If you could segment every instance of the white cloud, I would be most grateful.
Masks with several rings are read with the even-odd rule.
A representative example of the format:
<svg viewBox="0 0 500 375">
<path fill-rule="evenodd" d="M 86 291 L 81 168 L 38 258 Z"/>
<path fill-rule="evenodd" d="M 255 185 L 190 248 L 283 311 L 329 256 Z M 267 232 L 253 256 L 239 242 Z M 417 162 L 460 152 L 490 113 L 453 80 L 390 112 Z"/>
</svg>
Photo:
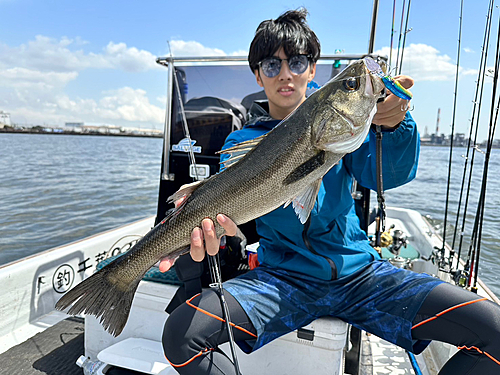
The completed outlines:
<svg viewBox="0 0 500 375">
<path fill-rule="evenodd" d="M 160 68 L 155 61 L 156 57 L 150 52 L 133 47 L 129 47 L 124 43 L 109 42 L 99 53 L 85 52 L 80 48 L 89 43 L 78 37 L 73 39 L 63 37 L 58 40 L 39 35 L 27 43 L 12 47 L 4 44 L 0 44 L 0 106 L 12 114 L 13 120 L 18 116 L 28 123 L 49 123 L 61 125 L 73 116 L 85 121 L 93 121 L 114 120 L 118 122 L 145 122 L 161 124 L 164 106 L 159 107 L 150 103 L 144 90 L 125 87 L 98 93 L 92 98 L 70 98 L 65 92 L 68 84 L 78 79 L 82 71 L 89 69 L 113 69 L 131 73 L 136 73 Z"/>
<path fill-rule="evenodd" d="M 466 47 L 463 49 L 464 52 L 469 53 L 474 53 L 475 51 L 470 48 Z"/>
<path fill-rule="evenodd" d="M 16 67 L 0 70 L 0 78 L 2 79 L 3 85 L 9 85 L 13 87 L 29 87 L 34 84 L 50 90 L 59 87 L 64 87 L 69 82 L 77 78 L 79 73 L 75 72 L 43 72 L 36 70 L 29 69 L 21 67 Z"/>
<path fill-rule="evenodd" d="M 89 123 L 104 123 L 124 126 L 137 123 L 158 124 L 164 122 L 164 109 L 150 103 L 145 91 L 128 87 L 115 90 L 109 90 L 100 100 L 76 98 L 72 99 L 66 95 L 58 95 L 51 99 L 37 103 L 33 100 L 26 103 L 22 103 L 11 113 L 13 118 L 21 118 L 29 124 L 63 124 L 69 121 L 83 121 Z"/>
<path fill-rule="evenodd" d="M 231 55 L 234 56 L 247 56 L 248 54 L 248 50 L 237 50 L 239 51 L 232 52 Z"/>
<path fill-rule="evenodd" d="M 145 91 L 140 89 L 133 89 L 129 87 L 125 87 L 120 89 L 107 92 L 105 97 L 100 100 L 98 112 L 103 117 L 112 119 L 115 118 L 136 122 L 140 121 L 145 122 L 151 122 L 158 123 L 163 121 L 164 115 L 164 110 L 150 103 Z"/>
<path fill-rule="evenodd" d="M 445 81 L 454 79 L 456 72 L 456 65 L 448 55 L 440 54 L 440 51 L 433 47 L 425 44 L 411 44 L 404 49 L 403 64 L 403 70 L 406 74 L 410 74 L 415 80 L 426 81 Z M 460 67 L 459 71 L 461 75 L 466 75 L 477 74 L 477 70 L 473 69 L 467 69 Z M 376 53 L 389 56 L 390 51 L 390 47 L 384 47 Z M 394 66 L 396 59 L 397 49 L 393 49 L 392 56 L 392 63 Z"/>
<path fill-rule="evenodd" d="M 111 41 L 106 47 L 104 57 L 107 62 L 111 64 L 112 67 L 122 69 L 129 72 L 138 72 L 156 68 L 161 69 L 157 63 L 156 65 L 156 57 L 149 52 L 144 50 L 139 50 L 134 47 L 129 47 L 124 43 L 120 43 L 116 44 Z"/>
<path fill-rule="evenodd" d="M 101 123 L 111 123 L 124 126 L 138 123 L 146 123 L 159 128 L 164 121 L 165 97 L 154 97 L 151 104 L 145 88 L 111 87 L 104 91 L 99 91 L 84 98 L 67 94 L 67 87 L 71 82 L 73 91 L 77 87 L 85 87 L 85 92 L 92 92 L 92 70 L 118 70 L 122 72 L 136 74 L 158 69 L 159 75 L 165 70 L 156 63 L 156 57 L 148 51 L 129 46 L 122 42 L 115 43 L 111 41 L 97 52 L 90 52 L 90 44 L 81 38 L 62 37 L 57 39 L 39 35 L 32 40 L 17 46 L 11 46 L 0 43 L 0 110 L 5 110 L 11 113 L 13 121 L 30 124 L 45 124 L 62 125 L 68 121 L 79 121 Z M 227 55 L 223 50 L 207 47 L 195 41 L 173 40 L 170 44 L 174 56 L 223 56 Z M 232 54 L 244 55 L 245 51 L 238 51 Z M 83 75 L 87 82 L 80 82 Z"/>
<path fill-rule="evenodd" d="M 225 56 L 226 54 L 224 51 L 216 48 L 211 48 L 203 46 L 201 43 L 194 41 L 173 40 L 169 42 L 171 51 L 173 56 L 187 56 L 191 57 L 198 56 Z"/>
<path fill-rule="evenodd" d="M 86 53 L 82 50 L 73 50 L 72 46 L 80 46 L 88 43 L 79 38 L 71 39 L 63 37 L 59 40 L 39 35 L 34 40 L 16 47 L 10 47 L 4 44 L 0 45 L 0 66 L 19 66 L 42 71 L 54 71 L 58 72 L 79 71 L 89 68 L 106 69 L 121 69 L 125 71 L 134 72 L 144 71 L 157 68 L 156 57 L 149 52 L 132 47 L 127 47 L 126 43 L 116 43 L 110 42 L 101 53 Z"/>
</svg>

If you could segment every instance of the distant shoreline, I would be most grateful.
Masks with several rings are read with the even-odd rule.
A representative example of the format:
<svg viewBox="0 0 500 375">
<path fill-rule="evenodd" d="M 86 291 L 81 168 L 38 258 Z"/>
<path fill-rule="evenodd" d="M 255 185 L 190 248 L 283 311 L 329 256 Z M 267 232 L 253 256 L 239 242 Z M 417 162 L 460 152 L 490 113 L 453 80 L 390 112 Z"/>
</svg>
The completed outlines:
<svg viewBox="0 0 500 375">
<path fill-rule="evenodd" d="M 3 128 L 5 129 L 0 129 L 0 134 L 35 134 L 58 135 L 66 135 L 89 136 L 93 136 L 130 137 L 153 138 L 163 138 L 163 134 L 143 134 L 123 132 L 117 133 L 86 132 L 84 133 L 82 132 L 68 131 L 50 132 L 37 129 L 13 129 L 11 128 L 7 129 Z M 450 145 L 442 144 L 434 144 L 425 142 L 421 142 L 421 146 L 448 147 Z M 500 148 L 495 145 L 491 148 Z M 485 147 L 485 145 L 480 145 L 480 147 Z M 455 146 L 458 147 L 467 147 L 465 146 Z"/>
<path fill-rule="evenodd" d="M 25 129 L 14 129 L 11 128 L 7 129 L 0 129 L 0 134 L 35 134 L 58 135 L 66 135 L 89 136 L 117 136 L 132 137 L 159 138 L 163 138 L 163 134 L 150 134 L 130 133 L 126 132 L 114 133 L 88 132 L 62 131 L 55 132 L 51 132 L 35 129 L 37 130 Z"/>
</svg>

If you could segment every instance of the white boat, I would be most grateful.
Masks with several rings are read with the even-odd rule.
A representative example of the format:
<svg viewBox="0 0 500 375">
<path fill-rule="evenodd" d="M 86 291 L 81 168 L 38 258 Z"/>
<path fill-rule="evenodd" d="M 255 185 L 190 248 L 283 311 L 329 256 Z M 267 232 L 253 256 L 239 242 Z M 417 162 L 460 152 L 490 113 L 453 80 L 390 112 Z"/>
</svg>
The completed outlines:
<svg viewBox="0 0 500 375">
<path fill-rule="evenodd" d="M 169 208 L 165 200 L 182 185 L 217 174 L 219 157 L 215 154 L 221 147 L 227 135 L 241 126 L 251 105 L 266 97 L 249 69 L 246 57 L 158 58 L 157 63 L 168 68 L 168 81 L 163 154 L 157 215 L 4 265 L 0 267 L 0 284 L 3 288 L 0 303 L 0 374 L 35 374 L 64 375 L 81 374 L 82 370 L 76 363 L 84 360 L 99 367 L 97 374 L 121 375 L 130 374 L 176 374 L 162 353 L 161 336 L 168 314 L 164 311 L 174 297 L 180 283 L 173 270 L 163 275 L 154 266 L 141 282 L 135 295 L 129 319 L 122 333 L 117 337 L 110 335 L 93 316 L 71 317 L 54 309 L 54 305 L 66 291 L 89 276 L 112 258 L 128 250 L 157 223 L 163 218 Z M 336 318 L 323 317 L 302 328 L 281 337 L 248 356 L 237 350 L 241 372 L 246 375 L 261 374 L 285 375 L 290 374 L 340 375 L 345 374 L 435 374 L 456 351 L 453 346 L 433 341 L 424 352 L 416 357 L 385 341 L 361 331 Z M 393 229 L 389 236 L 393 240 L 382 249 L 382 255 L 398 266 L 433 275 L 451 283 L 455 282 L 449 273 L 437 266 L 442 259 L 462 267 L 427 220 L 417 211 L 389 206 L 386 210 L 386 227 Z M 324 56 L 318 61 L 315 78 L 310 89 L 315 90 L 339 72 L 350 60 L 359 59 L 363 55 Z M 499 299 L 479 279 L 477 293 L 499 304 Z M 370 49 L 372 49 L 378 4 L 375 0 Z M 251 240 L 257 240 L 251 224 L 241 227 Z M 368 234 L 375 234 L 375 224 L 368 228 Z M 254 242 L 245 249 L 250 252 L 255 246 Z M 221 348 L 229 353 L 228 343 Z"/>
<path fill-rule="evenodd" d="M 80 355 L 104 362 L 103 374 L 175 374 L 163 355 L 161 337 L 164 323 L 168 316 L 165 309 L 177 290 L 179 282 L 152 269 L 141 283 L 135 296 L 129 320 L 121 335 L 114 337 L 107 333 L 93 316 L 86 316 L 76 320 L 54 310 L 54 305 L 64 292 L 93 273 L 99 263 L 128 250 L 163 217 L 168 208 L 166 200 L 180 185 L 215 174 L 218 169 L 218 156 L 214 155 L 230 131 L 240 127 L 247 109 L 245 105 L 262 96 L 244 57 L 220 58 L 161 58 L 156 61 L 168 68 L 168 92 L 162 170 L 157 215 L 64 246 L 58 247 L 0 267 L 0 283 L 2 290 L 0 305 L 0 360 L 4 367 L 0 371 L 7 374 L 79 374 L 82 370 L 74 364 Z M 412 366 L 404 350 L 368 334 L 359 332 L 337 318 L 321 318 L 303 328 L 282 337 L 250 355 L 238 354 L 242 374 L 402 374 L 409 373 Z M 400 231 L 397 236 L 406 238 L 408 244 L 397 257 L 386 248 L 383 254 L 397 264 L 453 282 L 449 273 L 440 271 L 433 261 L 434 247 L 441 247 L 442 241 L 427 220 L 415 211 L 397 208 L 387 208 L 387 226 Z M 456 349 L 442 343 L 434 343 L 416 358 L 423 374 L 435 374 Z M 315 81 L 320 87 L 347 62 L 362 56 L 324 56 L 318 63 Z M 499 303 L 498 298 L 479 281 L 479 294 Z M 186 138 L 182 113 L 188 122 L 191 142 Z M 79 344 L 71 341 L 72 336 L 80 339 Z M 194 154 L 196 165 L 191 162 Z"/>
</svg>

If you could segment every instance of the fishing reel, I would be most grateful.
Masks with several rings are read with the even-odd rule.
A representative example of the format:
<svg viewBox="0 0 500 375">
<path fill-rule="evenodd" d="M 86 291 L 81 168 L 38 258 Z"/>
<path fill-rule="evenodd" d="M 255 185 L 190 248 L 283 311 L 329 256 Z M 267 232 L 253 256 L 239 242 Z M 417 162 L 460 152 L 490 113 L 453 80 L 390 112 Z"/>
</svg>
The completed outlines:
<svg viewBox="0 0 500 375">
<path fill-rule="evenodd" d="M 406 248 L 407 246 L 408 241 L 406 236 L 404 235 L 403 231 L 395 229 L 392 235 L 392 244 L 387 249 L 397 257 L 401 254 L 400 253 L 402 247 Z M 392 224 L 391 229 L 395 226 L 393 225 Z"/>
<path fill-rule="evenodd" d="M 445 251 L 444 248 L 440 248 L 435 246 L 431 256 L 431 260 L 433 264 L 437 265 L 440 271 L 447 273 L 451 273 L 451 262 L 448 256 L 445 255 Z"/>
<path fill-rule="evenodd" d="M 410 260 L 400 256 L 401 249 L 407 247 L 408 241 L 407 237 L 402 230 L 393 230 L 395 227 L 394 223 L 389 229 L 380 234 L 379 242 L 381 246 L 374 246 L 376 242 L 378 240 L 372 238 L 372 247 L 373 245 L 381 255 L 382 251 L 382 248 L 386 248 L 389 252 L 395 255 L 394 257 L 389 259 L 390 263 L 399 268 L 409 268 Z"/>
<path fill-rule="evenodd" d="M 457 269 L 457 270 L 451 272 L 454 281 L 456 285 L 465 288 L 468 286 L 469 274 L 469 272 L 461 269 Z"/>
<path fill-rule="evenodd" d="M 402 247 L 406 248 L 408 242 L 407 238 L 402 230 L 397 230 L 399 229 L 394 230 L 391 235 L 391 231 L 396 227 L 393 223 L 390 228 L 382 233 L 381 232 L 380 239 L 380 247 L 386 247 L 390 252 L 396 256 L 399 256 Z"/>
<path fill-rule="evenodd" d="M 397 229 L 393 231 L 392 238 L 392 244 L 386 248 L 392 253 L 396 256 L 388 261 L 395 266 L 401 268 L 409 268 L 410 264 L 410 259 L 407 259 L 400 256 L 400 254 L 402 247 L 406 248 L 408 243 L 407 236 L 405 236 L 403 231 Z M 395 226 L 392 224 L 391 229 Z"/>
</svg>

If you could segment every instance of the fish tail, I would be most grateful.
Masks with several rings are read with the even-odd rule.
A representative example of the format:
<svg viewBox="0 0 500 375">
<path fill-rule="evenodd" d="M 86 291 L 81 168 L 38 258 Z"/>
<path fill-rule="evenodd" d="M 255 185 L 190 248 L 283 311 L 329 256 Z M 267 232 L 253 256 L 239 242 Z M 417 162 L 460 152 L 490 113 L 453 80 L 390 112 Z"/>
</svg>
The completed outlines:
<svg viewBox="0 0 500 375">
<path fill-rule="evenodd" d="M 76 315 L 84 313 L 96 316 L 106 331 L 116 337 L 121 333 L 128 319 L 134 295 L 142 276 L 135 279 L 125 288 L 110 281 L 110 274 L 113 270 L 112 264 L 110 264 L 77 285 L 65 294 L 56 304 L 56 309 L 63 310 L 69 307 L 68 314 L 72 315 Z"/>
</svg>

